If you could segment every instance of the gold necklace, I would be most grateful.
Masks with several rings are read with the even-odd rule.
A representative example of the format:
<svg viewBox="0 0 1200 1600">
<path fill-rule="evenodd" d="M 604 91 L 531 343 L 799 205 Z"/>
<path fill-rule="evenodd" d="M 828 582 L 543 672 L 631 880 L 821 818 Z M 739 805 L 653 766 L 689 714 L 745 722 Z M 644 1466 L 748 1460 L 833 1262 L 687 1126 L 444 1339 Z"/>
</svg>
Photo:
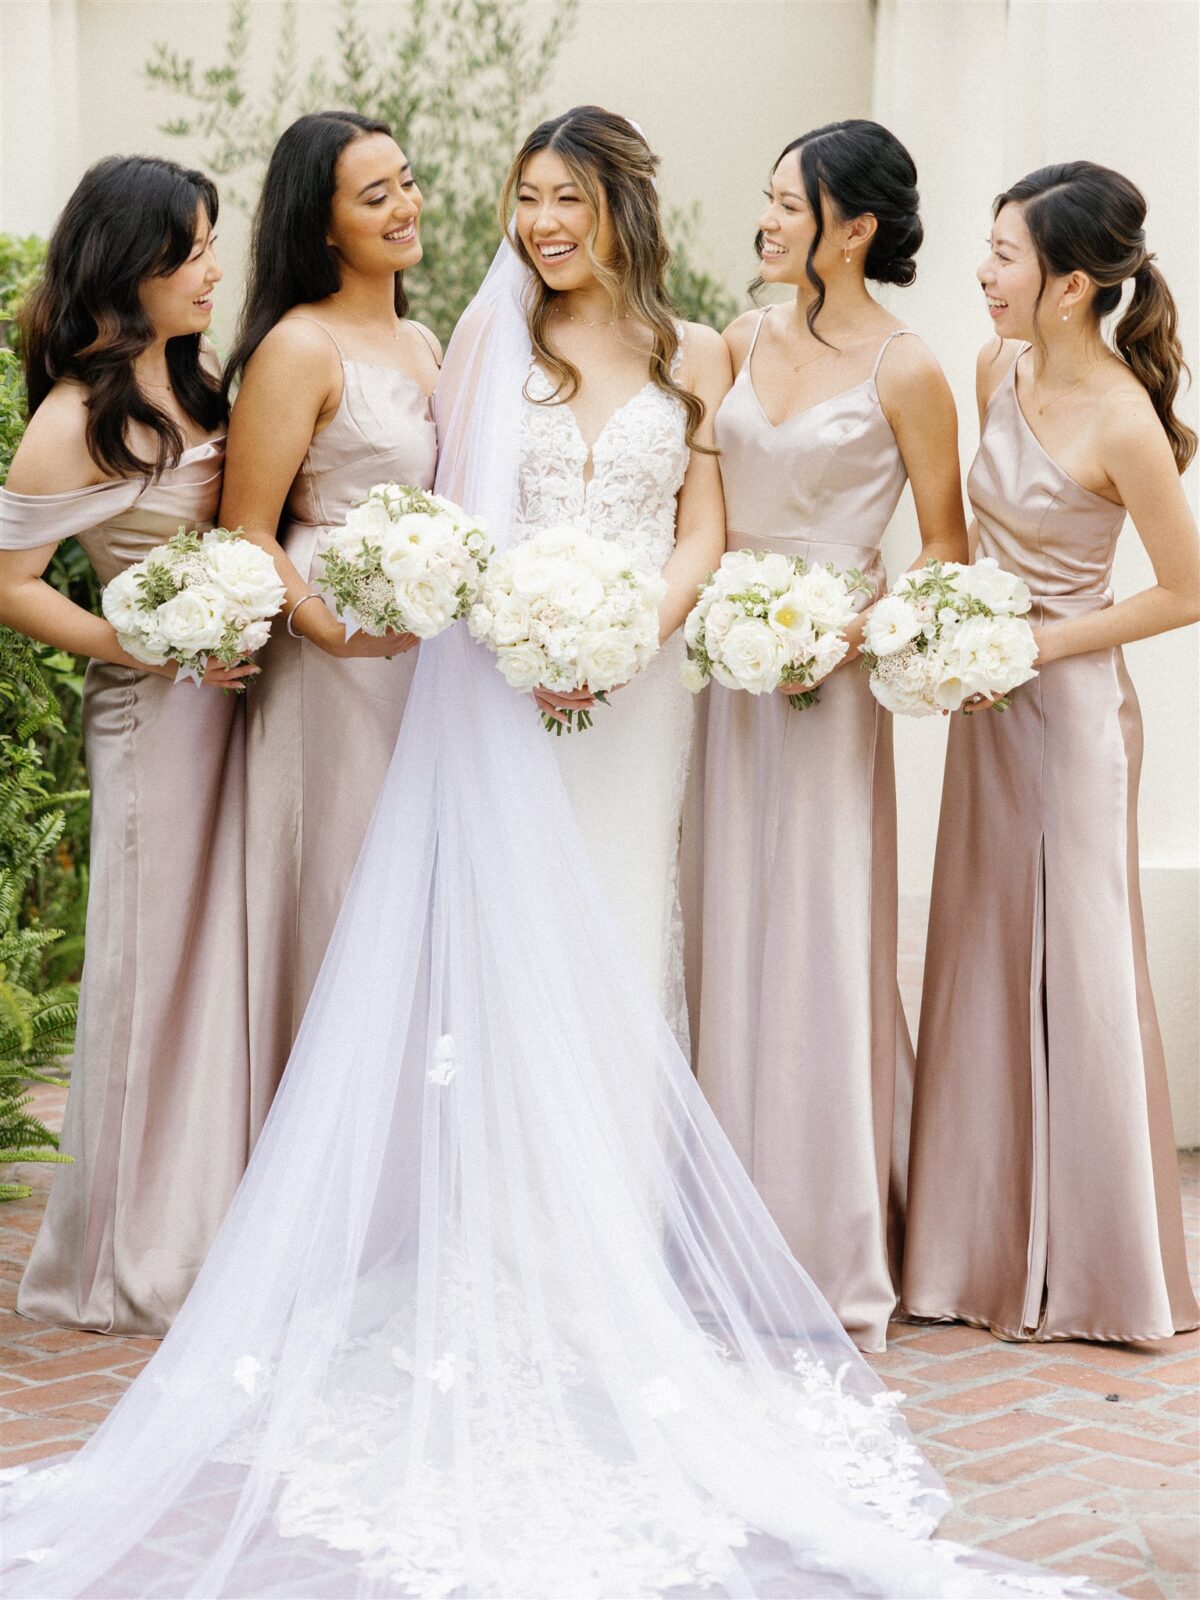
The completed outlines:
<svg viewBox="0 0 1200 1600">
<path fill-rule="evenodd" d="M 1071 393 L 1085 382 L 1089 374 L 1085 372 L 1078 380 L 1043 403 L 1038 404 L 1037 411 L 1039 416 L 1043 415 L 1045 410 L 1055 403 Z"/>
<path fill-rule="evenodd" d="M 607 319 L 592 321 L 560 308 L 559 313 L 565 320 L 576 322 L 586 327 L 607 327 L 614 326 L 617 322 L 631 320 L 630 314 L 625 314 Z"/>
<path fill-rule="evenodd" d="M 841 350 L 824 347 L 815 355 L 802 362 L 797 363 L 792 360 L 789 342 L 790 323 L 784 322 L 783 327 L 783 337 L 785 357 L 795 374 L 826 356 L 840 357 Z"/>
<path fill-rule="evenodd" d="M 342 308 L 347 314 L 364 325 L 379 333 L 383 332 L 382 328 L 375 322 L 354 311 L 350 306 L 344 304 Z M 396 319 L 390 332 L 390 336 L 394 342 L 402 342 L 403 338 L 402 330 L 403 324 L 401 319 Z M 338 299 L 340 294 L 336 292 L 331 298 Z"/>
</svg>

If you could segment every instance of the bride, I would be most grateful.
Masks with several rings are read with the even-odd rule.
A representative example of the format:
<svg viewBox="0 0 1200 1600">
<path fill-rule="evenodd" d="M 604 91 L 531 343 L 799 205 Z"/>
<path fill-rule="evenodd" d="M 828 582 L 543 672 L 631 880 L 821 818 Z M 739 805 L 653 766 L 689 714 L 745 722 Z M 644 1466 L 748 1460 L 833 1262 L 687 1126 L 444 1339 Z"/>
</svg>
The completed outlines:
<svg viewBox="0 0 1200 1600">
<path fill-rule="evenodd" d="M 554 740 L 563 781 L 591 860 L 632 950 L 656 989 L 660 1005 L 681 1042 L 686 1038 L 681 917 L 677 892 L 678 838 L 693 721 L 693 699 L 679 679 L 684 650 L 681 626 L 703 581 L 724 553 L 724 509 L 712 421 L 732 378 L 726 346 L 714 329 L 675 322 L 663 283 L 668 258 L 654 186 L 655 159 L 640 134 L 625 119 L 585 106 L 542 124 L 529 136 L 513 163 L 502 201 L 503 215 L 512 215 L 517 254 L 530 271 L 524 300 L 532 353 L 521 418 L 517 521 L 522 533 L 565 523 L 618 542 L 668 583 L 659 621 L 664 650 L 595 720 L 587 736 Z M 538 705 L 556 721 L 593 705 L 591 695 L 539 692 Z"/>
<path fill-rule="evenodd" d="M 948 1500 L 890 1402 L 783 1241 L 715 1123 L 597 879 L 547 735 L 461 626 L 423 646 L 397 751 L 279 1095 L 226 1223 L 170 1335 L 90 1443 L 63 1464 L 8 1473 L 5 1596 L 353 1597 L 920 1596 L 1094 1593 L 1090 1588 L 928 1538 Z M 538 302 L 528 267 L 506 241 L 451 344 L 438 397 L 441 490 L 485 518 L 500 548 L 520 537 L 527 383 L 534 354 L 525 308 Z M 654 1099 L 654 1141 L 627 1108 L 648 1095 Z M 616 726 L 638 684 L 600 711 Z M 627 138 L 621 118 L 577 112 Z M 655 391 L 670 371 L 655 343 Z"/>
</svg>

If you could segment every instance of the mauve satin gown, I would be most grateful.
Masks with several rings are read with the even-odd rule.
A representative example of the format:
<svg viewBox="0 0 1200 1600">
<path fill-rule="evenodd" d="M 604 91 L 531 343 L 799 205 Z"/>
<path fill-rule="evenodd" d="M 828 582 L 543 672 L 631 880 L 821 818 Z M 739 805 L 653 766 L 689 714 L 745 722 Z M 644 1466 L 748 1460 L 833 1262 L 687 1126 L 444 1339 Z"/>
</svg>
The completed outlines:
<svg viewBox="0 0 1200 1600">
<path fill-rule="evenodd" d="M 281 1077 L 327 946 L 396 742 L 417 657 L 415 649 L 395 658 L 338 659 L 279 627 L 260 658 L 264 668 L 247 705 L 247 893 L 249 925 L 250 1052 L 264 1116 Z M 430 399 L 415 380 L 397 369 L 343 358 L 343 396 L 334 418 L 313 439 L 290 492 L 281 543 L 304 579 L 320 575 L 314 559 L 355 502 L 384 480 L 431 489 L 436 465 L 436 436 Z"/>
<path fill-rule="evenodd" d="M 817 705 L 794 711 L 782 695 L 753 696 L 712 684 L 698 742 L 684 830 L 690 1005 L 697 1076 L 721 1123 L 794 1253 L 863 1350 L 882 1351 L 897 1292 L 912 1051 L 898 995 L 896 826 L 891 720 L 876 703 L 859 668 L 851 663 L 822 684 Z M 887 348 L 884 343 L 870 379 L 772 426 L 753 388 L 750 351 L 716 417 L 730 549 L 772 550 L 867 573 L 876 596 L 886 580 L 878 548 L 908 476 L 898 446 L 880 405 L 874 379 Z"/>
<path fill-rule="evenodd" d="M 1163 1054 L 1148 974 L 1139 887 L 1136 812 L 1143 737 L 1138 704 L 1119 649 L 1105 649 L 1049 663 L 1014 695 L 1011 710 L 952 718 L 933 888 L 916 1079 L 903 1300 L 906 1313 L 978 1323 L 1007 1339 L 1154 1340 L 1196 1327 L 1200 1318 L 1187 1273 L 1178 1172 Z M 1109 605 L 1112 560 L 1126 511 L 1071 480 L 1042 447 L 1019 408 L 1014 361 L 990 403 L 969 483 L 980 554 L 1021 575 L 1034 593 L 1033 623 L 1056 621 Z"/>
<path fill-rule="evenodd" d="M 83 701 L 85 756 L 92 793 L 89 897 L 79 1017 L 61 1145 L 74 1164 L 55 1168 L 46 1212 L 19 1290 L 17 1311 L 38 1321 L 105 1332 L 162 1335 L 192 1284 L 244 1169 L 257 1128 L 248 1058 L 242 800 L 244 755 L 243 701 L 239 696 L 93 660 L 87 669 Z M 24 496 L 0 489 L 0 548 L 30 548 L 74 535 L 104 583 L 185 526 L 210 526 L 220 497 L 224 442 L 220 438 L 189 450 L 155 482 L 135 477 L 53 496 Z"/>
</svg>

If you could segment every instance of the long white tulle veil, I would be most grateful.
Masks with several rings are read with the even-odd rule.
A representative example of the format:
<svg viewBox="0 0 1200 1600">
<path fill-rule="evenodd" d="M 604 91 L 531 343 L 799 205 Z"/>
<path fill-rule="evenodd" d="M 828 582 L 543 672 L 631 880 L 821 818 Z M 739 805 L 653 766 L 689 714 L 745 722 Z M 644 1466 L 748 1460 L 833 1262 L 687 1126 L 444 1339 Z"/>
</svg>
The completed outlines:
<svg viewBox="0 0 1200 1600">
<path fill-rule="evenodd" d="M 278 1099 L 224 1227 L 172 1333 L 87 1446 L 65 1462 L 6 1475 L 5 1596 L 292 1597 L 965 1596 L 1096 1592 L 928 1537 L 949 1502 L 895 1409 L 780 1236 L 709 1111 L 596 886 L 540 720 L 460 625 L 422 648 L 413 690 L 386 783 Z M 440 489 L 484 518 L 499 548 L 514 540 L 521 391 L 531 352 L 520 300 L 526 271 L 506 244 L 453 338 L 439 390 Z"/>
</svg>

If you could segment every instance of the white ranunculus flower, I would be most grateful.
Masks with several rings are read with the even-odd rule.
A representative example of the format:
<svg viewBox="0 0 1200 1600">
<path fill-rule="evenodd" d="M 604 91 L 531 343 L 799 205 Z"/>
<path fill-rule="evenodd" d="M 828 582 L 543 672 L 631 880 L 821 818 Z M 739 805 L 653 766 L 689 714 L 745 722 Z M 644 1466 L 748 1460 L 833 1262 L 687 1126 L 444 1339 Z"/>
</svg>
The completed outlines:
<svg viewBox="0 0 1200 1600">
<path fill-rule="evenodd" d="M 205 584 L 195 584 L 172 597 L 159 607 L 155 616 L 156 626 L 170 648 L 186 655 L 198 654 L 215 648 L 220 643 L 226 623 L 226 607 L 224 597 L 215 587 Z"/>
<path fill-rule="evenodd" d="M 744 616 L 731 626 L 722 646 L 722 660 L 739 687 L 751 693 L 757 694 L 772 690 L 778 685 L 782 669 L 789 655 L 786 644 L 764 621 Z"/>
<path fill-rule="evenodd" d="M 356 546 L 365 538 L 372 544 L 378 544 L 389 535 L 392 525 L 392 519 L 385 505 L 377 500 L 368 500 L 363 504 L 352 508 L 346 515 L 345 528 Z"/>
<path fill-rule="evenodd" d="M 265 550 L 244 537 L 230 540 L 215 540 L 206 543 L 205 553 L 211 582 L 230 602 L 234 615 L 247 620 L 266 618 L 276 613 L 282 604 L 285 591 L 274 564 Z"/>
<path fill-rule="evenodd" d="M 747 550 L 726 551 L 722 558 L 717 576 L 726 593 L 737 592 L 752 583 L 757 576 L 758 562 L 754 552 Z"/>
<path fill-rule="evenodd" d="M 1029 589 L 1022 579 L 1000 567 L 994 558 L 984 557 L 961 570 L 958 576 L 956 586 L 960 592 L 968 595 L 997 615 L 1022 615 L 1031 608 L 1032 600 Z"/>
<path fill-rule="evenodd" d="M 767 552 L 756 564 L 755 578 L 758 582 L 767 584 L 774 593 L 781 593 L 791 588 L 796 576 L 795 569 L 790 559 L 779 552 Z"/>
<path fill-rule="evenodd" d="M 1000 695 L 1036 676 L 1033 664 L 1037 651 L 1031 628 L 1022 620 L 1008 615 L 992 618 L 978 617 L 968 618 L 945 643 L 942 653 L 948 670 L 962 680 L 966 694 Z"/>
<path fill-rule="evenodd" d="M 689 657 L 682 665 L 680 673 L 681 681 L 686 689 L 693 693 L 697 693 L 704 688 L 707 681 L 706 675 L 697 661 Z"/>
<path fill-rule="evenodd" d="M 431 638 L 445 629 L 453 621 L 458 599 L 448 586 L 430 577 L 424 577 L 406 583 L 396 597 L 404 616 L 408 631 L 423 639 Z"/>
<path fill-rule="evenodd" d="M 267 619 L 256 619 L 245 624 L 241 633 L 241 646 L 246 654 L 251 654 L 262 648 L 268 641 L 271 630 L 271 622 Z"/>
<path fill-rule="evenodd" d="M 136 576 L 131 568 L 117 574 L 103 589 L 101 601 L 104 616 L 118 633 L 134 633 L 142 624 L 146 615 L 141 609 L 139 603 L 139 590 Z"/>
<path fill-rule="evenodd" d="M 855 614 L 855 608 L 844 579 L 838 575 L 818 568 L 796 578 L 792 591 L 818 627 L 837 629 L 846 626 Z"/>
<path fill-rule="evenodd" d="M 594 692 L 605 692 L 629 681 L 638 669 L 638 659 L 635 644 L 626 629 L 610 628 L 596 633 L 590 633 L 581 640 L 577 656 L 579 677 Z"/>
<path fill-rule="evenodd" d="M 530 691 L 545 680 L 549 669 L 549 664 L 543 652 L 531 641 L 523 641 L 497 650 L 497 660 L 499 669 L 511 687 L 520 691 Z"/>
<path fill-rule="evenodd" d="M 713 602 L 705 620 L 705 638 L 710 655 L 714 656 L 720 651 L 731 628 L 743 615 L 739 607 L 727 600 L 720 599 Z"/>
<path fill-rule="evenodd" d="M 894 595 L 886 595 L 873 609 L 867 619 L 864 642 L 869 652 L 877 656 L 886 656 L 902 649 L 914 639 L 920 630 L 920 622 L 911 603 Z"/>
<path fill-rule="evenodd" d="M 848 642 L 840 632 L 830 631 L 818 637 L 812 652 L 814 681 L 819 681 L 829 674 L 844 658 L 849 648 Z"/>
<path fill-rule="evenodd" d="M 507 647 L 517 644 L 528 637 L 530 626 L 530 618 L 526 608 L 511 597 L 499 596 L 492 605 L 491 637 L 498 646 Z"/>
</svg>

